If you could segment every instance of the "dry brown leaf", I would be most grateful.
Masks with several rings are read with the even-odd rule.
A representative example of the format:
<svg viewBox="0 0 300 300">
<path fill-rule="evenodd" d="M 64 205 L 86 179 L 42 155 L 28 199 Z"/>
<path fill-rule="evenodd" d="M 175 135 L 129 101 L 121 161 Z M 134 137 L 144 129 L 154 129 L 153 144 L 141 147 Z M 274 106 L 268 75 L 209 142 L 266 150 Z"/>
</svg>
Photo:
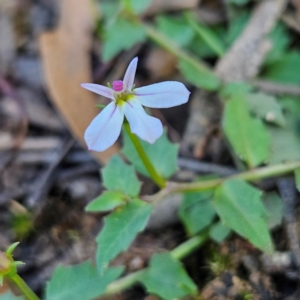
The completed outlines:
<svg viewBox="0 0 300 300">
<path fill-rule="evenodd" d="M 150 15 L 160 13 L 166 11 L 178 10 L 189 9 L 194 8 L 199 4 L 200 0 L 184 0 L 186 1 L 178 0 L 152 0 L 151 4 L 147 10 L 146 9 L 145 15 Z"/>
<path fill-rule="evenodd" d="M 90 1 L 64 0 L 60 0 L 60 19 L 58 27 L 54 31 L 42 33 L 39 38 L 39 45 L 43 62 L 44 73 L 51 99 L 59 111 L 66 121 L 72 133 L 82 145 L 85 145 L 83 138 L 84 132 L 87 127 L 95 116 L 99 113 L 99 109 L 95 107 L 95 99 L 93 94 L 80 87 L 80 83 L 88 82 L 92 82 L 90 64 L 89 52 L 91 48 L 91 32 L 94 25 L 91 3 Z M 102 163 L 106 163 L 111 156 L 118 151 L 118 146 L 115 145 L 106 151 L 101 153 L 93 152 L 94 156 Z"/>
</svg>

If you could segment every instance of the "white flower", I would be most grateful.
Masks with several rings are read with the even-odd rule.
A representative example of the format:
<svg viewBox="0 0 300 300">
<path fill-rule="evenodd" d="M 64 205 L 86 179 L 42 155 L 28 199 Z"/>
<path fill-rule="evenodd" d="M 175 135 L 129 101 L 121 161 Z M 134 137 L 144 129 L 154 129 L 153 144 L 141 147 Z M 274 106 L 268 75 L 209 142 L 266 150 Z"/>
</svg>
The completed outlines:
<svg viewBox="0 0 300 300">
<path fill-rule="evenodd" d="M 124 119 L 124 114 L 128 121 L 132 132 L 142 139 L 152 144 L 163 134 L 163 127 L 160 120 L 146 114 L 142 106 L 153 108 L 167 108 L 187 103 L 190 93 L 182 83 L 174 81 L 168 81 L 154 84 L 138 88 L 134 88 L 134 80 L 138 59 L 136 56 L 128 66 L 123 81 L 119 80 L 113 82 L 112 88 L 100 85 L 88 83 L 81 84 L 82 87 L 96 93 L 111 99 L 113 101 L 105 107 L 94 119 L 86 130 L 84 137 L 89 149 L 101 152 L 112 146 L 117 139 L 119 137 Z"/>
</svg>

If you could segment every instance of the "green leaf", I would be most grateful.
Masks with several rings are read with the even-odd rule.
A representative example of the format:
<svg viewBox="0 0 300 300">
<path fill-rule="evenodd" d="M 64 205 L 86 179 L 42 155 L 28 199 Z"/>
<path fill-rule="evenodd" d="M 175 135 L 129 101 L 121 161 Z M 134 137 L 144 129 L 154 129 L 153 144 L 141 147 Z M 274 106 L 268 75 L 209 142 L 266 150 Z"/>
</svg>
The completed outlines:
<svg viewBox="0 0 300 300">
<path fill-rule="evenodd" d="M 105 219 L 105 224 L 97 238 L 97 242 L 98 244 L 96 258 L 99 271 L 102 272 L 107 267 L 108 263 L 122 251 L 127 249 L 138 233 L 144 229 L 150 216 L 152 210 L 152 206 L 138 199 L 135 199 L 127 204 L 120 207 L 108 216 Z"/>
<path fill-rule="evenodd" d="M 23 300 L 25 299 L 21 296 L 16 296 L 11 292 L 9 291 L 4 294 L 0 294 L 0 300 Z"/>
<path fill-rule="evenodd" d="M 265 207 L 267 214 L 267 219 L 266 219 L 269 230 L 270 229 L 276 228 L 282 224 L 283 214 L 283 204 L 282 200 L 278 194 L 277 192 L 269 192 L 271 193 L 266 193 L 263 197 L 263 203 Z"/>
<path fill-rule="evenodd" d="M 225 46 L 223 45 L 223 41 L 215 33 L 211 28 L 202 24 L 196 22 L 192 16 L 191 14 L 185 14 L 185 15 L 189 25 L 190 25 L 206 44 L 212 50 L 219 56 L 223 56 L 225 52 Z"/>
<path fill-rule="evenodd" d="M 207 46 L 207 45 L 200 36 L 196 35 L 193 39 L 189 44 L 187 47 L 188 50 L 196 56 L 203 59 L 216 58 L 216 56 L 215 52 L 211 50 L 211 48 Z"/>
<path fill-rule="evenodd" d="M 287 96 L 279 98 L 280 102 L 279 102 L 282 107 L 285 114 L 286 124 L 287 124 L 285 127 L 294 133 L 299 137 L 300 135 L 300 97 L 285 97 Z"/>
<path fill-rule="evenodd" d="M 182 17 L 174 17 L 164 16 L 160 16 L 156 18 L 156 19 L 158 30 L 175 42 L 177 45 L 181 46 L 185 46 L 189 43 L 190 43 L 194 36 L 194 32 L 193 30 Z"/>
<path fill-rule="evenodd" d="M 270 123 L 273 123 L 280 126 L 284 126 L 286 124 L 281 105 L 278 103 L 276 98 L 262 93 L 252 93 L 245 96 L 251 111 L 258 117 Z"/>
<path fill-rule="evenodd" d="M 130 166 L 124 163 L 122 159 L 118 155 L 114 155 L 111 159 L 106 166 L 102 169 L 103 183 L 106 188 L 110 190 L 119 191 L 127 195 L 134 197 L 138 196 L 140 191 L 141 185 L 137 177 L 133 166 Z"/>
<path fill-rule="evenodd" d="M 47 283 L 46 290 L 46 300 L 77 300 L 92 299 L 104 293 L 107 285 L 120 276 L 123 271 L 122 267 L 111 268 L 106 270 L 103 275 L 99 275 L 97 268 L 92 265 L 89 261 L 77 265 L 68 267 L 62 266 L 58 266 L 49 282 Z"/>
<path fill-rule="evenodd" d="M 112 210 L 121 205 L 123 205 L 126 198 L 123 193 L 122 193 L 118 191 L 105 191 L 104 193 L 95 199 L 90 203 L 88 205 L 85 210 L 88 212 L 104 212 Z"/>
<path fill-rule="evenodd" d="M 222 222 L 227 226 L 243 237 L 247 239 L 254 245 L 267 253 L 272 253 L 274 249 L 266 221 L 266 212 L 261 200 L 262 192 L 243 181 L 235 179 L 224 181 L 224 183 L 216 189 L 213 202 Z"/>
<path fill-rule="evenodd" d="M 145 11 L 149 6 L 151 4 L 152 0 L 142 0 L 144 1 L 138 0 L 123 0 L 123 2 L 127 2 L 127 4 L 131 9 L 132 12 L 136 14 L 139 14 Z"/>
<path fill-rule="evenodd" d="M 223 120 L 223 129 L 229 141 L 237 155 L 248 164 L 248 166 L 254 167 L 259 165 L 265 161 L 268 158 L 270 138 L 261 120 L 255 118 L 250 115 L 247 103 L 244 96 L 241 94 L 236 94 L 226 104 Z"/>
<path fill-rule="evenodd" d="M 263 76 L 265 78 L 269 80 L 286 84 L 292 84 L 299 85 L 300 83 L 299 68 L 300 70 L 300 53 L 293 51 L 295 52 L 290 52 L 281 57 L 282 58 L 275 63 L 269 66 Z"/>
<path fill-rule="evenodd" d="M 100 11 L 102 17 L 107 21 L 114 15 L 115 15 L 119 8 L 119 1 L 106 0 L 106 1 L 103 0 L 96 3 L 100 6 Z"/>
<path fill-rule="evenodd" d="M 154 144 L 150 144 L 144 141 L 140 140 L 143 148 L 149 158 L 155 169 L 159 175 L 166 179 L 172 176 L 176 172 L 178 168 L 177 163 L 177 159 L 179 147 L 177 144 L 173 144 L 169 141 L 165 130 L 163 134 Z M 127 133 L 123 130 L 124 144 L 122 151 L 126 157 L 134 166 L 138 172 L 146 176 L 150 177 L 134 146 L 131 141 Z"/>
<path fill-rule="evenodd" d="M 295 178 L 297 190 L 300 192 L 300 168 L 299 168 L 295 170 Z"/>
<path fill-rule="evenodd" d="M 179 261 L 174 258 L 168 253 L 154 254 L 150 262 L 150 266 L 142 276 L 140 280 L 147 289 L 149 293 L 155 294 L 166 300 L 171 300 L 178 299 L 184 296 L 189 295 L 195 294 L 197 290 L 196 286 L 184 269 Z"/>
<path fill-rule="evenodd" d="M 187 45 L 187 49 L 197 57 L 202 58 L 212 58 L 210 59 L 216 58 L 216 52 L 212 49 L 211 45 L 209 46 L 205 40 L 198 34 L 196 34 L 190 43 Z M 225 47 L 225 42 L 224 37 L 226 32 L 224 26 L 218 25 L 211 25 L 208 27 L 212 35 L 216 36 L 220 41 L 220 42 L 223 46 L 221 47 Z"/>
<path fill-rule="evenodd" d="M 226 239 L 229 235 L 231 231 L 228 227 L 223 224 L 221 223 L 223 222 L 217 222 L 217 223 L 211 226 L 209 232 L 209 236 L 210 234 L 211 239 L 219 243 L 220 243 Z"/>
<path fill-rule="evenodd" d="M 270 164 L 276 164 L 288 161 L 300 160 L 300 141 L 298 136 L 289 128 L 278 128 L 271 126 L 267 126 L 268 130 L 270 137 L 271 135 L 270 155 L 268 160 Z"/>
<path fill-rule="evenodd" d="M 104 61 L 108 61 L 111 59 L 123 50 L 127 50 L 136 44 L 145 40 L 146 38 L 146 33 L 144 27 L 137 23 L 128 20 L 122 19 L 118 19 L 107 27 L 104 39 L 103 51 L 102 52 L 102 57 Z"/>
<path fill-rule="evenodd" d="M 13 254 L 13 253 L 18 245 L 20 244 L 20 242 L 16 242 L 12 244 L 7 248 L 7 249 L 5 253 L 7 257 L 12 258 Z"/>
<path fill-rule="evenodd" d="M 272 49 L 271 50 L 267 55 L 265 61 L 265 65 L 269 65 L 281 59 L 281 58 L 286 52 L 288 48 L 290 41 L 288 33 L 285 27 L 282 23 L 278 23 L 271 33 L 269 37 L 270 37 L 272 45 Z"/>
<path fill-rule="evenodd" d="M 240 5 L 244 5 L 248 3 L 250 1 L 248 0 L 227 0 L 226 3 L 231 4 Z"/>
<path fill-rule="evenodd" d="M 238 94 L 242 97 L 253 90 L 253 87 L 250 85 L 244 82 L 231 82 L 222 87 L 219 93 L 220 97 L 224 100 L 229 100 L 234 96 Z"/>
<path fill-rule="evenodd" d="M 198 87 L 207 90 L 212 91 L 217 90 L 220 85 L 220 80 L 217 76 L 207 69 L 199 65 L 192 64 L 194 63 L 189 60 L 184 58 L 180 58 L 182 59 L 179 59 L 179 64 L 178 66 L 179 68 L 186 80 Z"/>
<path fill-rule="evenodd" d="M 211 203 L 211 200 L 213 193 L 212 191 L 208 191 L 204 192 L 195 192 L 185 193 L 179 209 L 179 214 L 180 218 L 184 225 L 189 235 L 193 235 L 197 233 L 210 224 L 213 220 L 215 216 L 215 211 Z"/>
<path fill-rule="evenodd" d="M 300 97 L 298 96 L 284 96 L 279 99 L 279 100 L 285 112 L 288 117 L 288 119 L 296 119 L 296 120 L 300 125 Z"/>
</svg>

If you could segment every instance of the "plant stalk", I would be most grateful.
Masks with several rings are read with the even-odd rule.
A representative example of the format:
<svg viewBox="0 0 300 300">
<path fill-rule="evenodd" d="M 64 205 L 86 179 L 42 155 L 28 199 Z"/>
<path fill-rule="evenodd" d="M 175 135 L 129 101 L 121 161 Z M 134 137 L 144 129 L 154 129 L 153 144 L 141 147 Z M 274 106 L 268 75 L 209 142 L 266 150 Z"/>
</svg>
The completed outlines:
<svg viewBox="0 0 300 300">
<path fill-rule="evenodd" d="M 170 254 L 176 259 L 180 259 L 179 260 L 183 259 L 196 250 L 202 245 L 204 244 L 208 237 L 207 231 L 203 231 L 201 234 L 193 237 L 181 244 L 172 250 Z"/>
<path fill-rule="evenodd" d="M 142 269 L 144 270 L 137 271 L 123 277 L 123 278 L 116 280 L 108 285 L 107 287 L 104 295 L 111 295 L 119 293 L 131 287 L 137 283 L 139 278 L 145 273 L 146 269 Z"/>
<path fill-rule="evenodd" d="M 9 277 L 19 288 L 26 297 L 27 299 L 32 300 L 40 300 L 40 299 L 32 290 L 21 277 L 17 274 L 14 275 Z"/>
<path fill-rule="evenodd" d="M 269 166 L 264 167 L 255 169 L 237 174 L 223 178 L 214 179 L 205 181 L 186 183 L 168 182 L 167 186 L 156 194 L 149 196 L 144 196 L 143 199 L 148 202 L 156 203 L 166 197 L 167 195 L 175 193 L 192 192 L 199 192 L 215 188 L 227 180 L 234 179 L 238 179 L 248 181 L 255 181 L 271 177 L 274 177 L 291 173 L 298 168 L 300 168 L 300 161 L 295 161 L 297 162 L 292 162 Z"/>
<path fill-rule="evenodd" d="M 200 247 L 207 240 L 208 236 L 206 231 L 201 234 L 197 236 L 195 236 L 181 244 L 170 252 L 171 256 L 177 259 L 182 259 L 186 257 Z M 131 287 L 137 283 L 139 278 L 147 271 L 147 268 L 142 270 L 132 273 L 120 279 L 113 282 L 107 286 L 106 291 L 104 295 L 111 295 L 122 292 L 122 291 Z"/>
<path fill-rule="evenodd" d="M 149 38 L 162 48 L 172 54 L 179 59 L 180 59 L 184 60 L 188 62 L 200 71 L 210 75 L 214 77 L 219 80 L 218 78 L 210 68 L 204 63 L 189 53 L 183 50 L 175 43 L 166 36 L 155 29 L 151 26 L 150 25 L 142 24 L 144 27 Z"/>
<path fill-rule="evenodd" d="M 295 162 L 285 163 L 281 164 L 264 167 L 255 169 L 230 176 L 225 178 L 199 182 L 187 183 L 178 183 L 175 189 L 175 192 L 200 191 L 209 189 L 213 188 L 217 186 L 226 180 L 233 179 L 239 179 L 247 181 L 255 181 L 271 177 L 275 177 L 280 175 L 284 175 L 292 172 L 296 169 L 300 167 L 300 160 Z"/>
<path fill-rule="evenodd" d="M 143 148 L 137 136 L 131 132 L 130 128 L 129 123 L 124 123 L 124 127 L 132 142 L 139 156 L 147 170 L 149 174 L 153 180 L 160 188 L 164 188 L 166 185 L 166 181 L 159 175 L 155 169 L 146 153 Z"/>
</svg>

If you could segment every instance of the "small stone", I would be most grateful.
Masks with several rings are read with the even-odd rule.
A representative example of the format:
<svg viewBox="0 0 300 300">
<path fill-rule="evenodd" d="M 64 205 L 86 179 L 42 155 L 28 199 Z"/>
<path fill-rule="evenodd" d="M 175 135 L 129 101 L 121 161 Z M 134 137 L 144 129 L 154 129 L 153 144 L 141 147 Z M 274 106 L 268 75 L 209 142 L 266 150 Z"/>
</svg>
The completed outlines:
<svg viewBox="0 0 300 300">
<path fill-rule="evenodd" d="M 271 122 L 275 120 L 275 116 L 273 112 L 268 112 L 265 118 L 267 119 L 265 120 Z"/>
</svg>

